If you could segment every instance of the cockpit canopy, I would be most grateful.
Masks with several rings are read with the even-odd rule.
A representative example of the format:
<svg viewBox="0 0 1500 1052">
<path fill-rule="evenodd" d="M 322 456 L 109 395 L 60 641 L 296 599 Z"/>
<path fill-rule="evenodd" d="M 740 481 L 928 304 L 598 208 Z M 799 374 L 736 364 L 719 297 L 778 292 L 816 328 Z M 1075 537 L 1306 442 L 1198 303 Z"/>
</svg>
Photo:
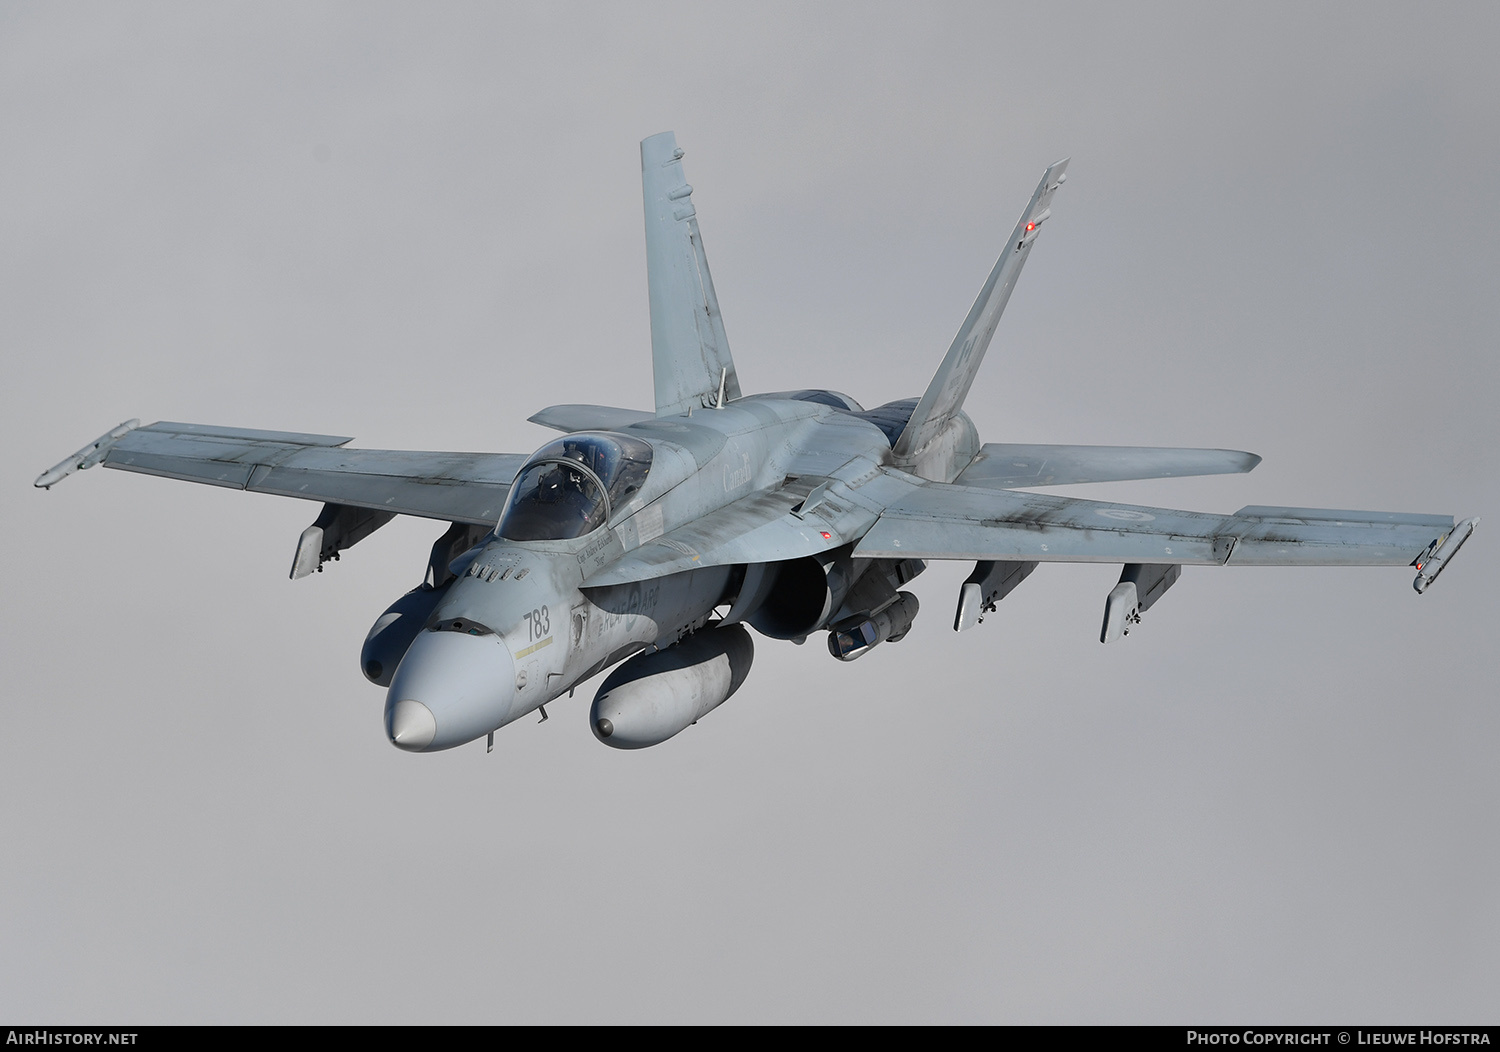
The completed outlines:
<svg viewBox="0 0 1500 1052">
<path fill-rule="evenodd" d="M 619 434 L 575 433 L 548 444 L 537 451 L 518 474 L 496 531 L 501 538 L 518 541 L 561 540 L 584 536 L 608 522 L 614 508 L 622 507 L 643 485 L 652 461 L 652 447 L 644 441 Z"/>
</svg>

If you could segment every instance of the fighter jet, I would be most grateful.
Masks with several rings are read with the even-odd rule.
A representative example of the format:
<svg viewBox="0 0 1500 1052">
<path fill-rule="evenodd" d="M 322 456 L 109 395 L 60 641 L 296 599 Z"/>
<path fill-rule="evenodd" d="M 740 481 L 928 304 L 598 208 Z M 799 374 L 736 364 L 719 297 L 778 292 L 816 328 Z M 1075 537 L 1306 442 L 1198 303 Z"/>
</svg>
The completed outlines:
<svg viewBox="0 0 1500 1052">
<path fill-rule="evenodd" d="M 1043 562 L 1114 562 L 1124 569 L 1104 603 L 1101 642 L 1120 640 L 1190 565 L 1381 565 L 1414 567 L 1416 592 L 1425 592 L 1472 533 L 1476 518 L 1253 505 L 1227 516 L 1030 493 L 1052 485 L 1249 472 L 1261 458 L 1233 450 L 984 443 L 962 409 L 1000 318 L 1066 177 L 1067 159 L 1048 167 L 924 394 L 868 409 L 844 393 L 819 388 L 745 395 L 731 355 L 677 141 L 669 131 L 641 143 L 655 407 L 652 411 L 579 404 L 552 405 L 529 418 L 564 435 L 529 454 L 350 450 L 345 437 L 166 422 L 121 424 L 35 480 L 43 488 L 94 465 L 322 502 L 321 512 L 298 540 L 289 576 L 303 578 L 400 514 L 449 523 L 430 551 L 424 581 L 378 616 L 359 655 L 365 677 L 385 689 L 385 734 L 399 749 L 431 753 L 493 735 L 614 665 L 593 699 L 588 721 L 599 742 L 626 750 L 661 744 L 708 714 L 738 691 L 752 667 L 752 635 L 800 643 L 823 632 L 832 658 L 849 662 L 907 635 L 920 607 L 906 587 L 935 558 L 975 562 L 960 590 L 953 628 L 969 631 Z"/>
</svg>

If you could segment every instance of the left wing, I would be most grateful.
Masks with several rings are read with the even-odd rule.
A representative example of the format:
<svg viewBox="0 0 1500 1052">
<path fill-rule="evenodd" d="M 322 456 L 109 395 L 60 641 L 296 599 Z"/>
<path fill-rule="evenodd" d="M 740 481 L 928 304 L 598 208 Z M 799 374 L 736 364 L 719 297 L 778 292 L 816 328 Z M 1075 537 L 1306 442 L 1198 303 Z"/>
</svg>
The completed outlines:
<svg viewBox="0 0 1500 1052">
<path fill-rule="evenodd" d="M 122 425 L 40 476 L 35 485 L 48 488 L 72 472 L 101 462 L 106 467 L 194 482 L 473 525 L 493 525 L 499 516 L 510 486 L 527 456 L 518 454 L 472 453 L 345 449 L 348 437 L 243 429 L 161 421 L 140 429 Z"/>
<path fill-rule="evenodd" d="M 1415 565 L 1420 570 L 1426 557 L 1448 556 L 1468 535 L 1477 519 L 1466 520 L 1455 528 L 1453 517 L 1318 509 L 1249 507 L 1229 516 L 1109 503 L 1057 496 L 927 482 L 888 506 L 856 547 L 854 557 L 1190 564 L 1274 565 Z"/>
</svg>

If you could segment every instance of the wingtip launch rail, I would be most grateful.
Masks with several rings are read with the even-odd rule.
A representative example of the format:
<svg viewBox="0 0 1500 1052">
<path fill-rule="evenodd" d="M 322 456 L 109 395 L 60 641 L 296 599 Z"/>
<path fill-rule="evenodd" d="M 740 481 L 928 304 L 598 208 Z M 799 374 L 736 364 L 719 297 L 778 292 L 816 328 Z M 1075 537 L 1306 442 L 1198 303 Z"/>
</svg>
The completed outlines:
<svg viewBox="0 0 1500 1052">
<path fill-rule="evenodd" d="M 1431 554 L 1415 563 L 1418 573 L 1413 583 L 1414 588 L 1418 594 L 1423 594 L 1431 585 L 1472 534 L 1480 520 L 1478 516 L 1465 519 L 1456 524 L 1450 532 L 1436 541 Z"/>
<path fill-rule="evenodd" d="M 87 469 L 101 462 L 120 439 L 140 425 L 139 418 L 133 418 L 118 425 L 41 474 L 33 483 L 36 488 L 48 489 L 76 471 Z"/>
</svg>

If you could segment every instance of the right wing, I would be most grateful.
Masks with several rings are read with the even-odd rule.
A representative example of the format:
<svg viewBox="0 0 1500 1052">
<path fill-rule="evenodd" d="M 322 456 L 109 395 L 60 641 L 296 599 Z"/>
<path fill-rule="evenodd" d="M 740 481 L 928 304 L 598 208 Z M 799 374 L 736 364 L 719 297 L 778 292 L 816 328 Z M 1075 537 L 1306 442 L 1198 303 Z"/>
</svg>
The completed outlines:
<svg viewBox="0 0 1500 1052">
<path fill-rule="evenodd" d="M 348 449 L 341 448 L 351 438 L 165 422 L 138 428 L 117 428 L 39 477 L 35 485 L 49 487 L 73 471 L 100 463 L 107 467 L 194 482 L 473 525 L 493 525 L 499 517 L 510 486 L 527 457 L 520 454 L 466 453 Z"/>
<path fill-rule="evenodd" d="M 1251 453 L 1231 450 L 1161 447 L 1096 446 L 987 443 L 954 481 L 958 484 L 993 489 L 1005 489 L 1248 472 L 1260 463 L 1261 457 Z"/>
</svg>

